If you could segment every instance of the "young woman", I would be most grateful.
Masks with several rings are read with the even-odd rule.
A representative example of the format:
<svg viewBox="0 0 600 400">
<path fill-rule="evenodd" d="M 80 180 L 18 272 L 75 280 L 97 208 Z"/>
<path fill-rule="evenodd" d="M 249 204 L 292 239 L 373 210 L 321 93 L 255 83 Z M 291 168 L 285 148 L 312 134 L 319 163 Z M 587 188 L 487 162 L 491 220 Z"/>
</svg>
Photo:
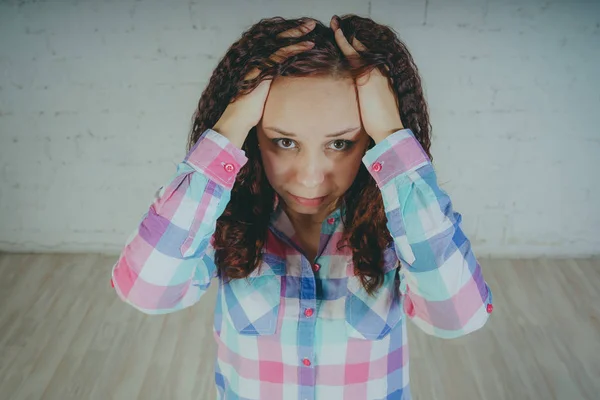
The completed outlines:
<svg viewBox="0 0 600 400">
<path fill-rule="evenodd" d="M 461 215 L 453 210 L 449 197 L 438 185 L 430 154 L 430 124 L 419 76 L 408 50 L 391 30 L 368 19 L 351 15 L 332 18 L 329 28 L 311 19 L 287 20 L 276 18 L 261 20 L 233 44 L 216 68 L 195 113 L 187 154 L 170 181 L 161 189 L 123 251 L 111 274 L 118 297 L 146 314 L 177 312 L 198 302 L 216 276 L 219 288 L 214 319 L 214 334 L 218 347 L 215 372 L 218 399 L 410 399 L 406 318 L 427 333 L 447 339 L 464 335 L 483 326 L 492 310 L 492 297 L 470 245 L 461 228 Z"/>
</svg>

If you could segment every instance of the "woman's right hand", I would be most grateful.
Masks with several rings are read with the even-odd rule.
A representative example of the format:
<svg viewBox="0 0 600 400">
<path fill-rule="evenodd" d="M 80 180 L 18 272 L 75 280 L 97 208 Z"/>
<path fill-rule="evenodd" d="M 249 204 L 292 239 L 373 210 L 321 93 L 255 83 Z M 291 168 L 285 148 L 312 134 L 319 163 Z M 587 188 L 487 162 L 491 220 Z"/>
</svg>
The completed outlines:
<svg viewBox="0 0 600 400">
<path fill-rule="evenodd" d="M 213 128 L 217 132 L 228 138 L 231 142 L 239 148 L 241 148 L 250 130 L 257 125 L 263 115 L 264 107 L 269 91 L 272 79 L 264 80 L 251 92 L 238 98 L 229 104 L 222 115 Z M 307 50 L 313 47 L 315 43 L 307 41 L 287 46 L 280 49 L 271 55 L 270 59 L 279 64 L 289 57 Z M 276 37 L 299 37 L 303 36 L 312 30 L 317 25 L 314 20 L 310 19 L 303 24 L 279 34 Z M 245 76 L 244 80 L 249 80 L 254 78 L 259 75 L 260 71 L 258 68 L 254 68 Z"/>
</svg>

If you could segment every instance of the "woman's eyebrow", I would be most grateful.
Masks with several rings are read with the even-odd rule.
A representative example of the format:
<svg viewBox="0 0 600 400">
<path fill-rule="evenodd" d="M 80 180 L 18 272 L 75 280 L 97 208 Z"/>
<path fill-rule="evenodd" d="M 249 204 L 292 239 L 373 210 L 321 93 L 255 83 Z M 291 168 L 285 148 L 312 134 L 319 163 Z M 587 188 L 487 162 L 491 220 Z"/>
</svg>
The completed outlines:
<svg viewBox="0 0 600 400">
<path fill-rule="evenodd" d="M 360 127 L 355 127 L 351 128 L 345 129 L 344 130 L 334 133 L 325 136 L 328 137 L 337 137 L 346 134 L 346 133 L 356 131 L 360 129 Z M 297 136 L 293 133 L 287 132 L 281 129 L 274 127 L 266 127 L 263 129 L 273 131 L 285 136 L 291 137 L 295 137 Z"/>
</svg>

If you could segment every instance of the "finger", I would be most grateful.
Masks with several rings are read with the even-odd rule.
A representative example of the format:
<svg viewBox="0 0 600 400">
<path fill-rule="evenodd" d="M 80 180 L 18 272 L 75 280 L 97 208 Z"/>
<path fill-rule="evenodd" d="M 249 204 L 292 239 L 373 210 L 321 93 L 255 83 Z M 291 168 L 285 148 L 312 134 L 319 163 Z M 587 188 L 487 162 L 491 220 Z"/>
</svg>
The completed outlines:
<svg viewBox="0 0 600 400">
<path fill-rule="evenodd" d="M 358 51 L 366 51 L 367 49 L 359 40 L 354 37 L 352 43 L 353 48 L 357 50 Z"/>
<path fill-rule="evenodd" d="M 352 43 L 352 45 L 356 50 L 361 51 L 366 51 L 367 49 L 359 40 L 354 37 Z M 390 69 L 387 65 L 384 66 L 386 70 L 387 71 L 391 70 Z M 375 70 L 372 72 L 376 73 L 380 73 L 379 70 Z"/>
<path fill-rule="evenodd" d="M 269 58 L 276 63 L 280 63 L 284 61 L 288 58 L 293 55 L 309 49 L 314 46 L 314 42 L 307 41 L 287 46 L 279 49 L 274 53 Z M 256 78 L 260 73 L 260 68 L 254 68 L 245 76 L 244 80 L 250 80 Z"/>
<path fill-rule="evenodd" d="M 281 48 L 273 54 L 271 55 L 270 59 L 277 63 L 281 63 L 287 58 L 294 54 L 310 49 L 314 46 L 313 42 L 306 41 Z M 285 31 L 277 35 L 278 38 L 300 37 L 311 31 L 316 25 L 316 21 L 312 19 L 309 19 L 299 26 Z M 260 74 L 260 70 L 258 68 L 254 68 L 245 76 L 244 80 L 249 80 L 253 79 Z"/>
<path fill-rule="evenodd" d="M 347 40 L 344 35 L 340 27 L 335 32 L 335 38 L 338 45 L 342 51 L 343 54 L 348 57 L 349 56 L 358 56 L 357 52 Z"/>
<path fill-rule="evenodd" d="M 330 21 L 330 26 L 334 33 L 335 39 L 342 52 L 346 56 L 354 56 L 358 55 L 358 54 L 354 47 L 352 47 L 345 37 L 339 25 L 339 18 L 335 14 Z"/>
<path fill-rule="evenodd" d="M 296 44 L 291 45 L 278 49 L 270 58 L 277 63 L 280 63 L 284 61 L 289 57 L 293 55 L 309 49 L 314 46 L 314 42 L 307 41 Z"/>
<path fill-rule="evenodd" d="M 331 28 L 334 32 L 339 28 L 339 24 L 337 19 L 338 17 L 334 15 L 331 19 L 330 22 L 330 26 Z"/>
<path fill-rule="evenodd" d="M 278 34 L 277 38 L 300 37 L 306 34 L 315 28 L 316 24 L 315 20 L 310 19 L 305 22 L 300 25 L 300 26 L 290 29 Z"/>
</svg>

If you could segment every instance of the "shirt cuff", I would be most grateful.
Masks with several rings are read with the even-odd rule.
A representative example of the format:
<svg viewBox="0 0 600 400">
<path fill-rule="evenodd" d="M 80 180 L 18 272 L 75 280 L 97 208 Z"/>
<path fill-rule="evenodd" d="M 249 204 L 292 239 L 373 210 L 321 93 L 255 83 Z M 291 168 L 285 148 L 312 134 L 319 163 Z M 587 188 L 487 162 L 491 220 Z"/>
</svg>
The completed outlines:
<svg viewBox="0 0 600 400">
<path fill-rule="evenodd" d="M 403 175 L 408 175 L 412 172 L 425 165 L 430 164 L 430 159 L 410 129 L 403 129 L 393 133 L 377 144 L 366 152 L 362 159 L 364 164 L 377 183 L 378 187 L 382 187 L 393 178 Z"/>
<path fill-rule="evenodd" d="M 235 182 L 238 172 L 248 161 L 244 151 L 232 144 L 226 137 L 211 129 L 207 129 L 200 137 L 185 157 L 184 161 L 198 171 L 206 175 L 212 180 L 231 190 Z"/>
</svg>

